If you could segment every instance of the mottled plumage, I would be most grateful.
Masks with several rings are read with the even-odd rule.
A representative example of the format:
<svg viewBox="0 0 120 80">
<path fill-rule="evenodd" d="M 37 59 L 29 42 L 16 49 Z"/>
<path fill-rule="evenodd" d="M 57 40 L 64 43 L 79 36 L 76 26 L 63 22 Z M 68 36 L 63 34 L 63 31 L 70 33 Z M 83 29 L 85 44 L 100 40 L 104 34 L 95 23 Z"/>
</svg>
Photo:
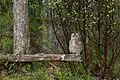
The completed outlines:
<svg viewBox="0 0 120 80">
<path fill-rule="evenodd" d="M 77 54 L 75 55 L 80 55 L 80 53 L 82 50 L 82 44 L 80 40 L 80 37 L 78 33 L 72 33 L 71 36 L 71 40 L 69 42 L 69 47 L 70 53 Z"/>
</svg>

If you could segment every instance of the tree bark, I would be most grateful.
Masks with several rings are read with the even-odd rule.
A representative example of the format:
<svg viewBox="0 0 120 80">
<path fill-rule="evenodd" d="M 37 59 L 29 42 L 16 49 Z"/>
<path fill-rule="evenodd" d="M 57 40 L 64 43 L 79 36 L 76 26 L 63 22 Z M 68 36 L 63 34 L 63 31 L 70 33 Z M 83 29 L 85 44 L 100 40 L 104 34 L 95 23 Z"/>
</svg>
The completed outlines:
<svg viewBox="0 0 120 80">
<path fill-rule="evenodd" d="M 0 80 L 2 80 L 2 70 L 0 68 Z"/>
<path fill-rule="evenodd" d="M 14 36 L 14 54 L 16 54 L 20 55 L 21 53 L 21 55 L 27 53 L 29 53 L 30 41 L 29 29 L 28 24 L 28 0 L 13 0 L 14 4 L 13 5 L 13 9 L 14 23 L 13 22 L 14 26 L 13 25 L 14 29 L 14 34 L 13 32 Z"/>
</svg>

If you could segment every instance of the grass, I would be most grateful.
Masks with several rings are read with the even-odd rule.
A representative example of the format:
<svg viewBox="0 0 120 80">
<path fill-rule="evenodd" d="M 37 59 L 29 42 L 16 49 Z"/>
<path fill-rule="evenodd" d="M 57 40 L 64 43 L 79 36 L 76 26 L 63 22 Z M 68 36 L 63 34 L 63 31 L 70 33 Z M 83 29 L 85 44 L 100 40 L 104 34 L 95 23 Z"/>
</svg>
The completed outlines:
<svg viewBox="0 0 120 80">
<path fill-rule="evenodd" d="M 59 79 L 60 80 L 97 80 L 93 77 L 88 76 L 90 75 L 86 76 L 84 73 L 82 74 L 79 73 L 79 75 L 75 76 L 72 75 L 70 68 L 66 65 L 65 67 L 61 68 L 61 70 L 60 71 L 52 72 L 49 70 L 48 66 L 44 63 L 34 63 L 33 66 L 34 64 L 33 68 L 34 66 L 34 70 L 30 71 L 25 71 L 25 68 L 22 68 L 22 72 L 20 73 L 14 73 L 16 74 L 12 73 L 8 75 L 5 74 L 7 73 L 3 73 L 3 80 L 56 80 L 52 77 L 54 76 L 54 77 Z M 81 70 L 82 72 L 82 69 Z"/>
</svg>

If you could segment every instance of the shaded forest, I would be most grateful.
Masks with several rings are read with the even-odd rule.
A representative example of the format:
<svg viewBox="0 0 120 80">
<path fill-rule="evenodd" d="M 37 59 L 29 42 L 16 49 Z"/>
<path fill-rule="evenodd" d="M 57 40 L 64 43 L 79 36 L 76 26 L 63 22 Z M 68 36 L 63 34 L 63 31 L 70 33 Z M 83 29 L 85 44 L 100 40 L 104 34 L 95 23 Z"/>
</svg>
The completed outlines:
<svg viewBox="0 0 120 80">
<path fill-rule="evenodd" d="M 25 3 L 20 0 L 0 0 L 0 54 L 10 55 L 15 54 L 23 53 L 24 54 L 36 54 L 40 53 L 49 54 L 70 54 L 69 46 L 69 42 L 71 38 L 71 33 L 78 33 L 80 36 L 80 40 L 82 43 L 82 50 L 80 54 L 82 59 L 82 63 L 76 62 L 37 62 L 25 63 L 24 62 L 20 72 L 18 69 L 18 65 L 16 63 L 8 64 L 8 62 L 0 61 L 0 64 L 3 64 L 2 70 L 4 68 L 2 75 L 3 75 L 3 80 L 31 80 L 35 79 L 36 80 L 92 80 L 120 80 L 120 44 L 120 7 L 120 0 L 25 0 L 26 2 L 25 9 L 19 9 L 21 5 Z M 24 45 L 21 48 L 22 38 L 16 38 L 15 35 L 17 30 L 21 30 L 18 35 L 24 32 L 25 36 L 23 41 L 26 41 L 27 49 Z M 20 12 L 24 11 L 24 16 L 20 19 L 16 16 L 16 12 L 21 16 Z M 24 23 L 28 26 L 23 26 L 22 22 L 23 17 L 26 22 Z M 21 51 L 23 52 L 19 52 L 19 48 Z M 18 12 L 17 11 L 18 8 Z"/>
</svg>

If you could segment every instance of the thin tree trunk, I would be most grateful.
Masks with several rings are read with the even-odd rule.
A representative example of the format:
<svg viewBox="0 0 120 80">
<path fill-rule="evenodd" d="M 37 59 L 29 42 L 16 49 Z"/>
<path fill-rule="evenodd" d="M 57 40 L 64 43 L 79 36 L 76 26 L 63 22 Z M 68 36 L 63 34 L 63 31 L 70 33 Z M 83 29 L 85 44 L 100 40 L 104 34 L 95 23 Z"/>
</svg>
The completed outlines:
<svg viewBox="0 0 120 80">
<path fill-rule="evenodd" d="M 100 47 L 100 19 L 98 19 L 98 25 L 97 23 L 98 31 L 98 50 L 99 62 L 100 67 L 99 72 L 99 76 L 98 80 L 101 80 L 102 78 L 102 60 L 100 50 L 101 50 Z M 100 13 L 98 9 L 98 18 L 100 18 Z M 99 6 L 98 5 L 98 7 L 99 7 Z"/>
<path fill-rule="evenodd" d="M 2 80 L 2 70 L 0 68 L 0 80 Z"/>
<path fill-rule="evenodd" d="M 14 54 L 20 54 L 18 55 L 22 54 L 20 55 L 27 53 L 29 53 L 30 42 L 30 38 L 28 24 L 28 0 L 13 0 L 14 3 L 13 8 L 14 23 Z"/>
<path fill-rule="evenodd" d="M 108 46 L 107 39 L 107 35 L 105 35 L 104 42 L 104 73 L 106 73 L 107 65 L 107 58 L 108 54 L 107 56 L 108 50 Z"/>
</svg>

